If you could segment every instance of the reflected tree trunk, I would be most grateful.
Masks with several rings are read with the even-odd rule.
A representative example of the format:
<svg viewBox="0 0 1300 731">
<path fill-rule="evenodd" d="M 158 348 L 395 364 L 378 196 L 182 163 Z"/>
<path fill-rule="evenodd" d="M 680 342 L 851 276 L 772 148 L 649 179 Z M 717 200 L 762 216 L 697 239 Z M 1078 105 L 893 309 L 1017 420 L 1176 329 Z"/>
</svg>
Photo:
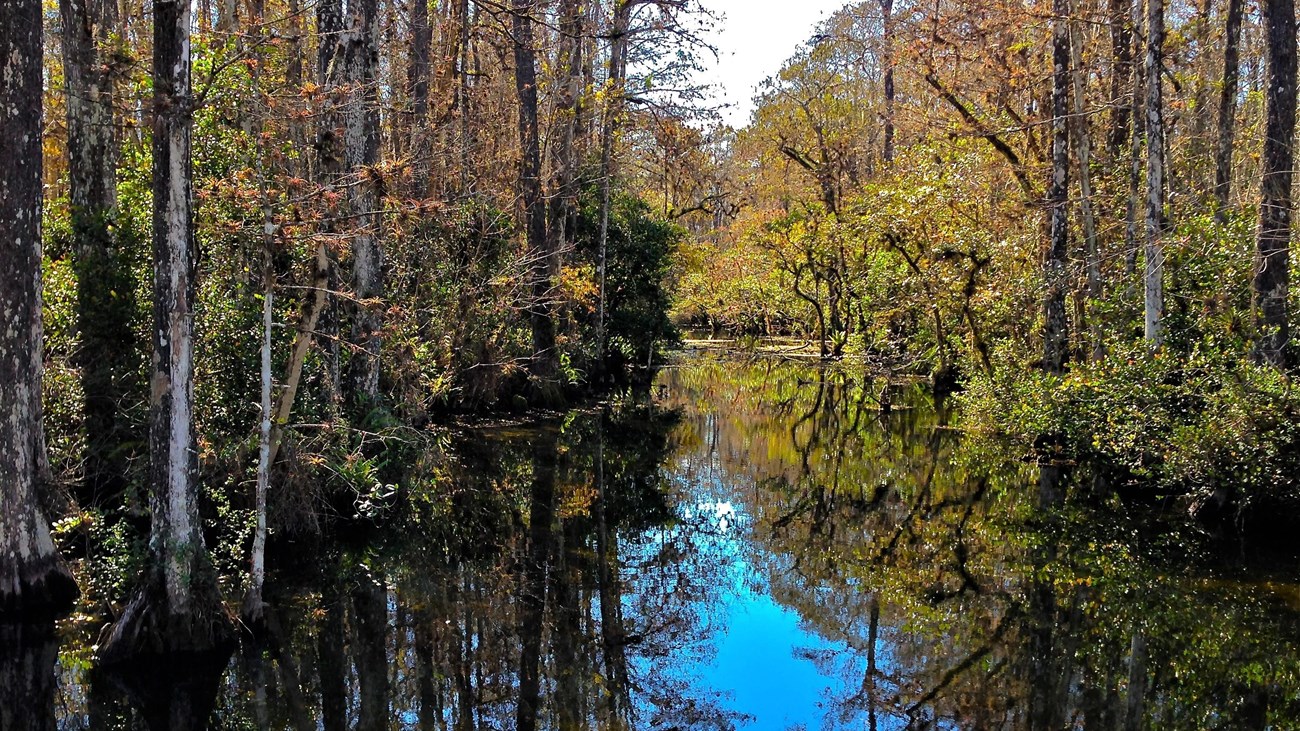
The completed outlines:
<svg viewBox="0 0 1300 731">
<path fill-rule="evenodd" d="M 549 568 L 554 538 L 554 496 L 559 435 L 549 432 L 536 437 L 533 459 L 533 474 L 530 501 L 528 542 L 520 579 L 518 604 L 520 641 L 519 700 L 517 708 L 516 731 L 536 731 L 540 709 L 542 639 Z"/>
<path fill-rule="evenodd" d="M 389 688 L 387 643 L 388 633 L 388 593 L 383 581 L 377 577 L 361 577 L 359 586 L 351 591 L 351 601 L 355 620 L 353 624 L 355 665 L 359 688 L 358 731 L 386 731 L 389 724 Z"/>
<path fill-rule="evenodd" d="M 347 728 L 346 702 L 348 697 L 346 682 L 346 631 L 345 620 L 346 604 L 344 595 L 336 577 L 330 576 L 325 579 L 327 585 L 324 595 L 324 619 L 320 626 L 317 645 L 322 727 L 326 731 L 342 731 Z"/>
<path fill-rule="evenodd" d="M 1140 629 L 1135 629 L 1132 635 L 1131 642 L 1124 731 L 1141 731 L 1145 713 L 1145 698 L 1147 690 L 1147 663 L 1146 638 Z"/>
<path fill-rule="evenodd" d="M 556 698 L 558 727 L 567 731 L 576 731 L 585 725 L 581 707 L 581 677 L 583 670 L 578 657 L 578 650 L 584 639 L 580 623 L 581 615 L 577 588 L 580 580 L 578 569 L 582 544 L 576 521 L 568 520 L 563 523 L 561 534 L 562 545 L 557 548 L 557 563 L 553 573 L 552 607 L 555 626 L 553 636 L 556 676 Z"/>
<path fill-rule="evenodd" d="M 604 472 L 604 438 L 602 417 L 598 424 L 596 468 L 597 496 L 591 508 L 597 531 L 596 561 L 599 598 L 601 643 L 605 674 L 604 680 L 607 705 L 606 727 L 615 731 L 627 728 L 631 708 L 627 707 L 628 677 L 625 653 L 626 635 L 623 623 L 617 533 L 609 527 L 606 510 L 608 505 Z"/>
<path fill-rule="evenodd" d="M 55 706 L 57 643 L 53 625 L 48 623 L 30 624 L 0 624 L 0 647 L 4 648 L 0 655 L 0 731 L 49 731 L 56 728 Z"/>
</svg>

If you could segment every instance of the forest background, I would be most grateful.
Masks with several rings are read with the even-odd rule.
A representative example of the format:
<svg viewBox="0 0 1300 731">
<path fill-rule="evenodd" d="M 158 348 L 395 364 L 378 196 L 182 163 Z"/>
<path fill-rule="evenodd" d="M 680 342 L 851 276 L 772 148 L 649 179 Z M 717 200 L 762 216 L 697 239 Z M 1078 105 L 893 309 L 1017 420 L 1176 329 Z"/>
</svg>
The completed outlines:
<svg viewBox="0 0 1300 731">
<path fill-rule="evenodd" d="M 717 19 L 692 0 L 388 2 L 157 1 L 65 0 L 47 7 L 10 0 L 39 32 L 6 39 L 39 63 L 35 85 L 5 94 L 44 115 L 36 203 L 42 198 L 40 252 L 45 346 L 5 341 L 5 352 L 41 355 L 14 382 L 39 378 L 43 404 L 29 404 L 14 442 L 38 457 L 17 465 L 17 498 L 55 519 L 51 545 L 93 545 L 118 559 L 77 578 L 117 622 L 108 648 L 199 648 L 222 636 L 218 596 L 236 582 L 257 612 L 268 532 L 308 531 L 404 492 L 438 489 L 437 427 L 460 415 L 554 405 L 643 380 L 682 324 L 748 335 L 791 335 L 812 340 L 819 356 L 889 379 L 927 379 L 937 393 L 961 392 L 964 429 L 1027 459 L 1085 467 L 1099 493 L 1182 499 L 1196 514 L 1243 516 L 1249 508 L 1295 507 L 1300 409 L 1292 388 L 1290 216 L 1296 93 L 1296 18 L 1292 1 L 933 3 L 874 0 L 837 11 L 762 88 L 744 129 L 711 124 L 707 90 L 692 83 Z M 157 604 L 185 630 L 157 633 L 147 619 Z"/>
</svg>

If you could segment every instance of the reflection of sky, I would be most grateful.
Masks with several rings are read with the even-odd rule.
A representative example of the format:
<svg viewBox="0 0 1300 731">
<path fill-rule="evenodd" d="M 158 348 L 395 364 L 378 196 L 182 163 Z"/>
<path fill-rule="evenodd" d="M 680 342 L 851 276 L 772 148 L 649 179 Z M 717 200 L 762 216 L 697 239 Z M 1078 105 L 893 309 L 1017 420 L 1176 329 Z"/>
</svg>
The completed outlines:
<svg viewBox="0 0 1300 731">
<path fill-rule="evenodd" d="M 753 717 L 754 721 L 745 728 L 757 731 L 782 731 L 793 726 L 801 726 L 811 731 L 821 728 L 824 691 L 839 681 L 824 676 L 810 659 L 800 656 L 799 650 L 828 650 L 837 648 L 800 628 L 798 613 L 779 605 L 766 595 L 746 591 L 733 597 L 727 613 L 725 634 L 720 640 L 716 659 L 703 675 L 716 688 L 733 693 L 732 708 Z"/>
<path fill-rule="evenodd" d="M 826 693 L 843 696 L 844 681 L 808 657 L 809 652 L 840 654 L 848 648 L 803 629 L 797 612 L 774 601 L 763 578 L 757 575 L 749 552 L 762 548 L 749 543 L 748 530 L 752 514 L 742 497 L 752 493 L 753 486 L 745 477 L 722 470 L 706 455 L 693 455 L 710 464 L 708 469 L 692 469 L 687 459 L 675 465 L 670 481 L 683 499 L 679 512 L 681 523 L 670 532 L 692 545 L 690 561 L 711 564 L 710 573 L 715 583 L 711 606 L 699 608 L 702 615 L 709 615 L 712 651 L 675 666 L 680 676 L 725 694 L 724 707 L 753 719 L 742 727 L 753 731 L 783 731 L 794 727 L 815 731 L 838 724 L 826 722 Z"/>
</svg>

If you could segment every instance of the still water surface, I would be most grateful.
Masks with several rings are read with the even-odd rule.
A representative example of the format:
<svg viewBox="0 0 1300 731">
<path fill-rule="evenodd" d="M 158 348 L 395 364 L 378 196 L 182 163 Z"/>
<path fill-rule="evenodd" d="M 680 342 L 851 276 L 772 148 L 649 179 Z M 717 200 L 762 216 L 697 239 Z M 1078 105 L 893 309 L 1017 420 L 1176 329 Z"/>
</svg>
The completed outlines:
<svg viewBox="0 0 1300 731">
<path fill-rule="evenodd" d="M 1223 551 L 1177 519 L 1179 513 L 1091 498 L 1064 472 L 961 442 L 949 411 L 919 390 L 896 387 L 888 414 L 879 408 L 882 385 L 846 368 L 826 370 L 786 360 L 689 351 L 661 373 L 651 398 L 577 411 L 538 424 L 474 428 L 450 437 L 437 475 L 386 504 L 363 506 L 373 526 L 345 542 L 282 542 L 273 558 L 271 632 L 203 673 L 198 663 L 148 669 L 137 677 L 95 673 L 90 666 L 95 628 L 69 623 L 54 638 L 6 636 L 5 704 L 34 721 L 22 728 L 99 729 L 649 729 L 805 729 L 1296 728 L 1300 715 L 1300 627 L 1293 571 L 1214 559 Z"/>
</svg>

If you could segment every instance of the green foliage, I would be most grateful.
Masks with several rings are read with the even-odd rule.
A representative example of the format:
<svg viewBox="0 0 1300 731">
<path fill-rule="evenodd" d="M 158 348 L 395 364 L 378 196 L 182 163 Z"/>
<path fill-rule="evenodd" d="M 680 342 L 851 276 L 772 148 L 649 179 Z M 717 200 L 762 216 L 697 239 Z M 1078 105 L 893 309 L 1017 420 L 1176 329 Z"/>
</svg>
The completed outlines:
<svg viewBox="0 0 1300 731">
<path fill-rule="evenodd" d="M 574 365 L 589 372 L 581 363 L 595 364 L 598 360 L 606 372 L 618 374 L 649 361 L 653 352 L 674 346 L 680 336 L 669 318 L 670 301 L 665 285 L 676 249 L 684 235 L 680 228 L 654 217 L 645 201 L 620 192 L 612 199 L 606 248 L 606 353 L 598 355 L 588 349 L 577 349 L 584 357 Z M 577 276 L 588 281 L 587 296 L 579 298 L 568 307 L 578 329 L 577 343 L 594 343 L 598 316 L 595 297 L 599 298 L 600 218 L 598 187 L 590 186 L 584 192 L 576 235 L 576 254 L 579 261 L 588 265 Z"/>
<path fill-rule="evenodd" d="M 1265 505 L 1290 504 L 1300 498 L 1300 397 L 1293 391 L 1289 377 L 1273 369 L 1201 352 L 1180 356 L 1163 351 L 1152 356 L 1138 346 L 1126 352 L 1115 352 L 1096 364 L 1080 364 L 1061 379 L 1035 370 L 1027 374 L 1003 370 L 996 377 L 976 379 L 962 397 L 965 425 L 973 432 L 1009 441 L 1019 453 L 1047 461 L 1081 464 L 1113 484 L 1131 483 L 1162 494 L 1184 494 L 1203 501 L 1220 489 L 1244 506 L 1256 501 Z"/>
</svg>

